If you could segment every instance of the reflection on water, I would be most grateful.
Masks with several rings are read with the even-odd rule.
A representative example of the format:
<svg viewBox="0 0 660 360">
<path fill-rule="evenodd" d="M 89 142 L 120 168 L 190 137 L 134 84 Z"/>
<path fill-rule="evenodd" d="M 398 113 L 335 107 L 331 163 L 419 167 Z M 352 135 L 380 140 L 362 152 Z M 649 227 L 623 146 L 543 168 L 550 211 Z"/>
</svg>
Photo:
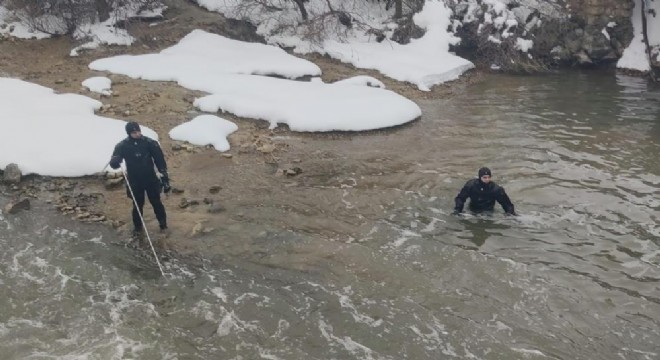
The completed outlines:
<svg viewBox="0 0 660 360">
<path fill-rule="evenodd" d="M 292 134 L 279 140 L 291 144 L 291 156 L 299 158 L 304 174 L 277 182 L 258 205 L 245 210 L 243 222 L 223 226 L 217 234 L 197 240 L 208 245 L 209 253 L 200 259 L 170 257 L 163 262 L 169 279 L 163 280 L 150 254 L 126 248 L 114 232 L 66 221 L 39 207 L 29 215 L 0 218 L 0 288 L 5 295 L 0 305 L 0 348 L 5 358 L 276 359 L 544 359 L 660 359 L 660 102 L 660 90 L 642 79 L 590 73 L 570 73 L 535 77 L 494 76 L 477 85 L 460 89 L 454 98 L 420 102 L 425 116 L 419 122 L 393 130 L 341 136 Z M 492 168 L 495 181 L 505 187 L 521 216 L 505 217 L 499 208 L 488 216 L 450 216 L 454 197 L 464 182 L 485 164 Z M 243 192 L 264 190 L 244 185 Z"/>
</svg>

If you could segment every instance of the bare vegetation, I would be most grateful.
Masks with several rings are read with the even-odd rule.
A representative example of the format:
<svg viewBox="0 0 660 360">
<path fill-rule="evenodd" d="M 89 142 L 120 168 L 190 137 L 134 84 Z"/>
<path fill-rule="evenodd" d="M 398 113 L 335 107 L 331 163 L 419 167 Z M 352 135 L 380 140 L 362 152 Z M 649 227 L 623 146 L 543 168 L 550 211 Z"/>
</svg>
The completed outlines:
<svg viewBox="0 0 660 360">
<path fill-rule="evenodd" d="M 288 33 L 295 34 L 306 40 L 317 44 L 330 37 L 344 40 L 352 30 L 359 30 L 372 35 L 379 41 L 383 40 L 385 36 L 381 27 L 368 21 L 371 14 L 366 13 L 368 7 L 362 5 L 378 3 L 388 12 L 394 7 L 392 19 L 404 22 L 411 19 L 412 14 L 421 10 L 424 0 L 354 0 L 339 2 L 326 0 L 312 3 L 308 0 L 242 0 L 233 3 L 232 12 L 232 17 L 246 19 L 251 19 L 251 14 L 259 13 L 262 18 L 262 22 L 271 22 L 278 25 L 271 33 Z"/>
<path fill-rule="evenodd" d="M 479 0 L 474 1 L 452 0 L 450 3 L 454 10 L 454 18 L 463 24 L 457 29 L 457 35 L 462 39 L 458 49 L 459 54 L 469 58 L 482 67 L 489 67 L 506 72 L 521 73 L 534 73 L 547 71 L 556 60 L 551 53 L 551 49 L 555 44 L 537 44 L 537 40 L 549 38 L 545 36 L 537 37 L 533 35 L 538 32 L 547 31 L 548 28 L 533 26 L 539 15 L 538 11 L 532 11 L 525 21 L 506 22 L 497 24 L 493 19 L 504 14 L 497 13 L 485 1 Z M 533 49 L 523 49 L 518 41 L 532 38 L 535 40 Z M 510 10 L 514 4 L 509 6 L 505 12 Z M 537 51 L 540 47 L 544 48 L 542 52 Z M 467 6 L 477 4 L 476 8 Z M 509 19 L 513 16 L 510 12 Z"/>
<path fill-rule="evenodd" d="M 0 4 L 6 7 L 33 29 L 42 32 L 53 35 L 72 35 L 81 25 L 105 21 L 111 18 L 117 20 L 125 20 L 128 15 L 141 11 L 153 9 L 161 4 L 159 0 L 1 0 Z"/>
</svg>

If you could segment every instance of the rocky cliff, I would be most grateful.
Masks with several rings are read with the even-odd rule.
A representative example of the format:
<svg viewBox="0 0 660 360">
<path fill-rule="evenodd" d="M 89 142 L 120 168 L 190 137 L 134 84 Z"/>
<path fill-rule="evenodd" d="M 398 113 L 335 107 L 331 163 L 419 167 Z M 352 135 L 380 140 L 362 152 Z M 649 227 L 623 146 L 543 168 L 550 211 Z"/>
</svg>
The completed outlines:
<svg viewBox="0 0 660 360">
<path fill-rule="evenodd" d="M 632 20 L 633 11 L 639 11 L 635 6 L 635 0 L 520 0 L 516 1 L 464 0 L 452 1 L 455 19 L 460 25 L 457 31 L 463 42 L 457 50 L 461 55 L 468 57 L 483 65 L 515 71 L 535 71 L 555 65 L 594 66 L 612 64 L 618 60 L 631 42 L 634 34 Z M 533 46 L 526 47 L 525 42 L 532 42 Z M 649 12 L 648 18 L 655 17 Z"/>
</svg>

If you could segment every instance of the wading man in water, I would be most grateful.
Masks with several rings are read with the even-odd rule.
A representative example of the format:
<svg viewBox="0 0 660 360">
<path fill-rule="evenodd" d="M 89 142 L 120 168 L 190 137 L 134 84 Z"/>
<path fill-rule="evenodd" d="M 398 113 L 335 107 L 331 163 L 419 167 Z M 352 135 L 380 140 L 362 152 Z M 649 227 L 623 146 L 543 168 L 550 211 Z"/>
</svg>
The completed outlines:
<svg viewBox="0 0 660 360">
<path fill-rule="evenodd" d="M 472 212 L 479 213 L 493 211 L 496 200 L 508 215 L 516 215 L 514 206 L 503 188 L 492 181 L 491 180 L 492 173 L 490 169 L 486 167 L 482 167 L 478 172 L 478 178 L 467 181 L 462 189 L 455 199 L 455 206 L 453 214 L 460 214 L 463 210 L 466 200 L 470 198 L 469 208 Z"/>
<path fill-rule="evenodd" d="M 134 227 L 133 236 L 138 237 L 142 234 L 143 226 L 141 218 L 146 194 L 152 206 L 160 227 L 161 231 L 165 232 L 167 228 L 166 210 L 160 199 L 161 186 L 166 194 L 171 190 L 165 159 L 158 142 L 148 137 L 142 135 L 140 127 L 136 122 L 128 122 L 125 129 L 128 136 L 116 145 L 109 165 L 114 169 L 119 169 L 122 160 L 126 162 L 127 176 L 127 194 L 129 198 L 136 198 L 133 204 L 132 217 Z M 154 164 L 161 176 L 160 181 L 155 172 Z"/>
</svg>

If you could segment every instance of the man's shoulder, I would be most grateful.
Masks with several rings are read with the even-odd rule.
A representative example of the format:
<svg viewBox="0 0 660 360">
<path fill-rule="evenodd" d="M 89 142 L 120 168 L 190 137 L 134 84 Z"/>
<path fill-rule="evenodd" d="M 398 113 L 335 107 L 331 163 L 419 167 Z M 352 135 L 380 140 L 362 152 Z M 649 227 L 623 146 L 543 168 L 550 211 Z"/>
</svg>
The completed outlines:
<svg viewBox="0 0 660 360">
<path fill-rule="evenodd" d="M 470 187 L 474 186 L 479 179 L 475 178 L 471 179 L 469 179 L 465 184 L 466 187 Z"/>
<path fill-rule="evenodd" d="M 143 135 L 142 137 L 145 142 L 150 145 L 157 145 L 159 144 L 158 141 L 155 140 L 149 137 Z"/>
<path fill-rule="evenodd" d="M 129 139 L 129 137 L 125 137 L 116 144 L 116 147 L 119 147 L 123 145 L 128 143 Z"/>
<path fill-rule="evenodd" d="M 494 182 L 491 182 L 492 190 L 495 191 L 503 191 L 504 189 L 503 187 Z"/>
</svg>

